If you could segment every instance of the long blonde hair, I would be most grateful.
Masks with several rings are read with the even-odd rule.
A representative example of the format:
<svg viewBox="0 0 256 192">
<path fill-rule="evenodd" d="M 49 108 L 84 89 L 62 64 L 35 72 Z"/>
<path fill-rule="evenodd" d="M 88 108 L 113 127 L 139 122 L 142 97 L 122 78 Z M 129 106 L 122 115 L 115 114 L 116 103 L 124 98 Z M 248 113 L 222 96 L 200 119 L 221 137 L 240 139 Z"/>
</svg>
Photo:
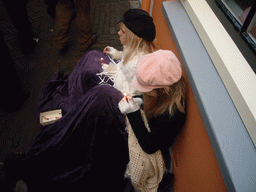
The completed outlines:
<svg viewBox="0 0 256 192">
<path fill-rule="evenodd" d="M 136 55 L 139 53 L 143 53 L 146 54 L 154 52 L 156 49 L 155 41 L 149 42 L 148 42 L 143 39 L 139 37 L 130 30 L 121 22 L 121 26 L 119 27 L 123 27 L 129 40 L 128 44 L 125 47 L 125 53 L 124 60 L 123 64 L 125 64 L 129 61 Z"/>
<path fill-rule="evenodd" d="M 171 118 L 178 110 L 183 113 L 185 113 L 185 101 L 186 99 L 185 84 L 183 76 L 179 81 L 172 85 L 168 87 L 163 88 L 155 89 L 149 92 L 143 93 L 144 106 L 144 110 L 149 121 L 150 117 L 155 117 L 163 114 L 167 109 L 169 112 Z"/>
</svg>

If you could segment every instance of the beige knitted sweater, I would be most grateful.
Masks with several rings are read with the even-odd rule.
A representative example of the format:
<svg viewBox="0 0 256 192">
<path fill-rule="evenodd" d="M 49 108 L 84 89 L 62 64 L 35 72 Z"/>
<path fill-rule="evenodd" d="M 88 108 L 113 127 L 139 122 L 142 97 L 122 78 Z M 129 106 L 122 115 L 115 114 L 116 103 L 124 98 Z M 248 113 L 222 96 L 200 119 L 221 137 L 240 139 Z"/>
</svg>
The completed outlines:
<svg viewBox="0 0 256 192">
<path fill-rule="evenodd" d="M 136 137 L 129 122 L 128 118 L 126 118 L 127 122 L 127 130 L 129 134 L 128 141 L 129 150 L 129 154 L 130 160 L 127 166 L 125 177 L 130 178 L 133 185 L 136 191 L 145 192 L 156 192 L 166 170 L 163 157 L 161 151 L 159 150 L 153 154 L 148 154 L 144 152 L 140 146 Z M 150 132 L 150 130 L 144 111 L 141 110 L 141 114 L 144 121 L 145 125 L 149 132 Z"/>
</svg>

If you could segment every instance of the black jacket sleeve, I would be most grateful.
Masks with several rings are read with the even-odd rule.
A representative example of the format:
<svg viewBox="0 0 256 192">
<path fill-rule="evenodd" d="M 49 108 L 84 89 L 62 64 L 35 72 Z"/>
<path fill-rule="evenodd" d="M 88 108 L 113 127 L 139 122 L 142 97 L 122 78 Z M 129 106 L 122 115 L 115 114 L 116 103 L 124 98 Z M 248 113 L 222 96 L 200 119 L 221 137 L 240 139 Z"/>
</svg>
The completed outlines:
<svg viewBox="0 0 256 192">
<path fill-rule="evenodd" d="M 175 115 L 170 118 L 170 116 L 168 112 L 166 112 L 162 115 L 157 117 L 153 117 L 148 121 L 151 132 L 148 132 L 146 127 L 145 126 L 139 110 L 132 113 L 127 114 L 127 116 L 134 132 L 137 139 L 141 147 L 146 153 L 151 154 L 152 154 L 159 150 L 169 148 L 181 130 L 185 122 L 185 114 L 178 111 Z"/>
</svg>

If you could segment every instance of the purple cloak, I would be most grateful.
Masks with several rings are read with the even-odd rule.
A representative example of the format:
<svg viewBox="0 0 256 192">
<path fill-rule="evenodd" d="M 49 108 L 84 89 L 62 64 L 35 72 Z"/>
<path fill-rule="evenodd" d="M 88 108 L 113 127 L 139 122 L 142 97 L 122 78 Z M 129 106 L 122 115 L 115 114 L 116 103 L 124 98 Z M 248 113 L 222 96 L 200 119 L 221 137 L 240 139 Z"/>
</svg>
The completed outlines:
<svg viewBox="0 0 256 192">
<path fill-rule="evenodd" d="M 18 173 L 18 177 L 27 183 L 29 191 L 89 191 L 103 191 L 107 190 L 119 192 L 123 190 L 124 182 L 124 174 L 129 158 L 128 154 L 127 135 L 125 128 L 125 118 L 118 108 L 118 103 L 123 97 L 122 93 L 109 85 L 98 85 L 100 80 L 96 74 L 102 71 L 100 58 L 104 58 L 105 62 L 109 64 L 109 58 L 102 53 L 97 51 L 90 51 L 81 58 L 74 69 L 72 73 L 64 77 L 62 71 L 56 74 L 42 87 L 38 103 L 39 113 L 42 112 L 57 109 L 62 109 L 64 115 L 53 124 L 42 127 L 42 130 L 37 137 L 35 142 L 29 151 L 17 166 Z M 114 84 L 109 80 L 108 84 Z"/>
</svg>

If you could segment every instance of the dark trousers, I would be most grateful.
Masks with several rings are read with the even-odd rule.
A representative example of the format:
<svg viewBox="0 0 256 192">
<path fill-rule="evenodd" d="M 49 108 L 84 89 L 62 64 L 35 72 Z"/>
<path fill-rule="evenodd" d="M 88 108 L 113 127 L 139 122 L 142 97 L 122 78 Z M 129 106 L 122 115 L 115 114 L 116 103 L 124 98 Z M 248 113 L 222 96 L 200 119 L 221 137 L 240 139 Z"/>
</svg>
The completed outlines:
<svg viewBox="0 0 256 192">
<path fill-rule="evenodd" d="M 29 21 L 27 11 L 27 1 L 29 0 L 3 0 L 4 5 L 15 28 L 16 29 L 19 42 L 21 49 L 24 54 L 28 54 L 32 52 L 36 45 L 36 43 L 33 39 L 32 31 L 32 27 Z"/>
<path fill-rule="evenodd" d="M 76 22 L 78 30 L 78 47 L 81 48 L 86 45 L 86 43 L 90 38 L 92 34 L 92 27 L 90 17 L 90 0 L 59 0 L 56 6 L 56 11 L 55 32 L 55 39 L 56 47 L 60 49 L 64 47 L 67 43 L 69 38 L 69 32 L 72 19 L 76 12 Z"/>
<path fill-rule="evenodd" d="M 0 83 L 1 93 L 0 109 L 2 109 L 8 111 L 13 111 L 20 108 L 26 98 L 26 95 L 22 87 L 22 85 L 19 77 L 15 68 L 15 63 L 12 59 L 7 46 L 3 37 L 1 33 L 0 35 L 0 47 L 1 53 L 0 51 L 0 56 L 2 60 L 1 65 L 1 69 L 2 73 L 0 76 Z"/>
</svg>

